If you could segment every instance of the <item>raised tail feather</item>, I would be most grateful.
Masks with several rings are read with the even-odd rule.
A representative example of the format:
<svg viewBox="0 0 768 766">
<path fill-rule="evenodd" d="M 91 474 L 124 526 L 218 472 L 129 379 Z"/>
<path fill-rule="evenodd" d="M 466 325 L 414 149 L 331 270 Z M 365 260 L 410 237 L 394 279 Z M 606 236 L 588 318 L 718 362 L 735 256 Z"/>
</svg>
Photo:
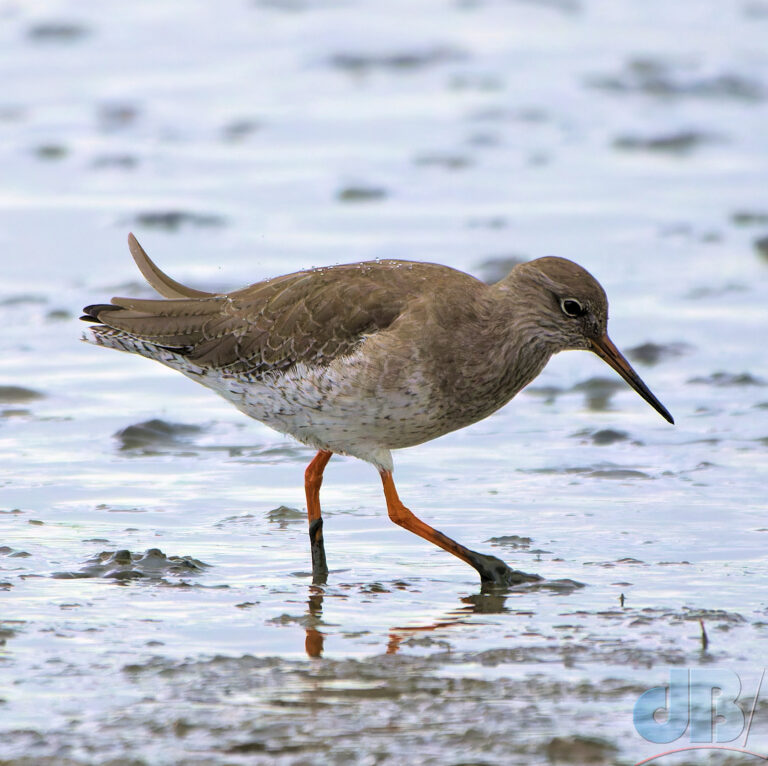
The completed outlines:
<svg viewBox="0 0 768 766">
<path fill-rule="evenodd" d="M 149 331 L 146 335 L 136 328 L 122 328 L 113 324 L 106 315 L 116 313 L 123 319 L 138 319 L 140 327 L 147 319 L 151 325 L 157 317 L 152 315 L 151 309 L 159 309 L 162 315 L 165 301 L 122 298 L 114 298 L 111 304 L 95 304 L 84 307 L 81 319 L 95 324 L 82 338 L 88 342 L 156 358 L 164 351 L 176 356 L 188 347 L 187 328 L 181 334 L 167 333 L 165 337 L 158 337 L 155 328 L 147 327 Z M 185 301 L 189 299 L 217 298 L 217 294 L 193 289 L 174 280 L 166 274 L 150 259 L 133 234 L 129 234 L 128 241 L 130 251 L 139 269 L 150 285 L 165 298 L 174 301 Z M 199 313 L 207 314 L 210 310 Z M 198 313 L 194 310 L 188 313 Z"/>
<path fill-rule="evenodd" d="M 140 271 L 150 285 L 161 295 L 168 299 L 191 298 L 199 298 L 214 297 L 215 293 L 207 292 L 194 289 L 177 282 L 160 270 L 158 266 L 150 259 L 133 234 L 129 232 L 128 239 L 129 249 Z"/>
</svg>

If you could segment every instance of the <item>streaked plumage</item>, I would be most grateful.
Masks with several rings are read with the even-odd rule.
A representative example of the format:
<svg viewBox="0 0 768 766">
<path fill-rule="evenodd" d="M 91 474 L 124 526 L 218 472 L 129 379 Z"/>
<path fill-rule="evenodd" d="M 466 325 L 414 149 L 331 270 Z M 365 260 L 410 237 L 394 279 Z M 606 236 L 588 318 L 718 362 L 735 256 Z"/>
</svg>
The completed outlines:
<svg viewBox="0 0 768 766">
<path fill-rule="evenodd" d="M 113 298 L 111 303 L 86 307 L 84 319 L 99 323 L 90 328 L 90 341 L 158 360 L 220 393 L 245 413 L 321 451 L 351 455 L 373 463 L 384 475 L 392 472 L 391 450 L 415 445 L 478 421 L 501 407 L 538 375 L 553 354 L 572 347 L 594 350 L 619 371 L 666 419 L 672 419 L 606 337 L 607 301 L 603 289 L 582 267 L 564 259 L 549 257 L 516 266 L 507 277 L 491 287 L 466 274 L 442 265 L 394 260 L 350 264 L 296 272 L 225 294 L 207 293 L 184 286 L 162 273 L 131 236 L 131 252 L 143 274 L 165 299 Z"/>
</svg>

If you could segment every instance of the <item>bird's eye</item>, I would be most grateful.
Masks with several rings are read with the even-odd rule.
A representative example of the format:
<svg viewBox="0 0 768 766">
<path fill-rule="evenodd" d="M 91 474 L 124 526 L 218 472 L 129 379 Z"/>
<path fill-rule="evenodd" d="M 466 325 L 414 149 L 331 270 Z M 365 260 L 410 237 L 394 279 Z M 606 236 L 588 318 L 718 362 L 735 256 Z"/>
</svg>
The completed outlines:
<svg viewBox="0 0 768 766">
<path fill-rule="evenodd" d="M 560 305 L 563 311 L 568 317 L 578 317 L 584 314 L 585 310 L 581 303 L 577 300 L 572 298 L 561 299 Z"/>
</svg>

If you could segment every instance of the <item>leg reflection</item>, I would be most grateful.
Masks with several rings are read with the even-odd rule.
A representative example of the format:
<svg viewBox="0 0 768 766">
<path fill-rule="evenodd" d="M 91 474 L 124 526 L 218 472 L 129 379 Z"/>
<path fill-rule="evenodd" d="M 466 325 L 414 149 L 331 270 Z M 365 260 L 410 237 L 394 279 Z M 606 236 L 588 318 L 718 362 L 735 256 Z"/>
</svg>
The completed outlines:
<svg viewBox="0 0 768 766">
<path fill-rule="evenodd" d="M 413 636 L 459 625 L 478 625 L 478 621 L 468 619 L 473 614 L 496 614 L 510 611 L 505 605 L 506 595 L 495 593 L 488 593 L 481 591 L 480 593 L 462 598 L 461 600 L 464 605 L 451 610 L 444 619 L 438 620 L 431 624 L 419 626 L 396 627 L 390 628 L 386 654 L 396 654 L 403 640 Z"/>
<path fill-rule="evenodd" d="M 324 635 L 317 627 L 322 624 L 322 612 L 324 593 L 323 588 L 314 584 L 309 587 L 307 621 L 305 643 L 305 650 L 308 657 L 313 658 L 318 658 L 322 656 L 324 641 Z"/>
</svg>

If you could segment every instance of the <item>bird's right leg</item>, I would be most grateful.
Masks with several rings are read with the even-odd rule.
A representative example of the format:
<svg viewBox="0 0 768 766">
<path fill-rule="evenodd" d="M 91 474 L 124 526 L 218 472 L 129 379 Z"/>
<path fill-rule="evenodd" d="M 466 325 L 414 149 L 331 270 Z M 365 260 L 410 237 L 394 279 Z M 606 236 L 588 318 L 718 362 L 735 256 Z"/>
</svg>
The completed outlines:
<svg viewBox="0 0 768 766">
<path fill-rule="evenodd" d="M 474 568 L 479 573 L 482 584 L 505 585 L 514 585 L 526 582 L 541 580 L 540 576 L 511 569 L 502 561 L 496 557 L 470 550 L 422 521 L 404 506 L 397 493 L 391 472 L 383 469 L 380 473 L 390 519 L 400 526 L 416 534 L 457 557 Z"/>
<path fill-rule="evenodd" d="M 320 450 L 307 467 L 305 473 L 305 489 L 307 504 L 311 552 L 313 583 L 322 584 L 326 583 L 328 571 L 322 532 L 323 524 L 319 496 L 320 488 L 322 484 L 324 469 L 333 453 L 326 450 Z"/>
</svg>

